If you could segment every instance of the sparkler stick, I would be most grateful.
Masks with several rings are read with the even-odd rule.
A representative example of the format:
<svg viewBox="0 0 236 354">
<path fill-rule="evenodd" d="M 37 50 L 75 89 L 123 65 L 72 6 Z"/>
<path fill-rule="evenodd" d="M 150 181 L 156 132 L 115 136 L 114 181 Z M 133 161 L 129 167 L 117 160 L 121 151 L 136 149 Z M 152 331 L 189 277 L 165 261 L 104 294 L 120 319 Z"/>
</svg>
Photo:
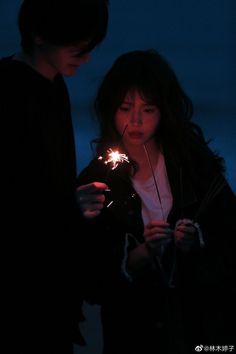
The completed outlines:
<svg viewBox="0 0 236 354">
<path fill-rule="evenodd" d="M 123 137 L 128 126 L 128 125 L 127 123 L 123 131 L 121 137 L 121 141 Z"/>
<path fill-rule="evenodd" d="M 145 144 L 143 145 L 149 165 L 152 175 L 154 181 L 155 187 L 157 194 L 161 209 L 162 216 L 163 220 L 165 220 L 164 215 L 162 204 L 161 198 L 157 183 L 155 175 L 151 161 L 146 145 Z"/>
<path fill-rule="evenodd" d="M 174 252 L 173 259 L 173 263 L 169 278 L 164 268 L 161 260 L 158 256 L 154 256 L 153 258 L 154 264 L 155 264 L 157 268 L 159 268 L 162 278 L 162 279 L 164 283 L 168 288 L 173 287 L 173 280 L 176 262 L 176 255 Z M 148 152 L 148 150 L 145 144 L 143 145 L 152 175 L 154 181 L 155 187 L 160 205 L 161 209 L 162 217 L 163 221 L 164 219 L 165 221 L 163 208 L 161 198 L 156 179 L 153 167 L 151 161 L 150 156 Z"/>
</svg>

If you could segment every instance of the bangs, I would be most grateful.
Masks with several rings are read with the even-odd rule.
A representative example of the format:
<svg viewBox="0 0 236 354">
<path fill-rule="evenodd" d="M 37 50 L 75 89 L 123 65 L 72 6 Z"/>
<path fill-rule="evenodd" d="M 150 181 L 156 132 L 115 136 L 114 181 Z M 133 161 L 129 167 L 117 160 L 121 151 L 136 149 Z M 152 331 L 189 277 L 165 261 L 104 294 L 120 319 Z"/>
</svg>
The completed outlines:
<svg viewBox="0 0 236 354">
<path fill-rule="evenodd" d="M 161 99 L 161 92 L 163 92 L 162 81 L 155 67 L 155 70 L 144 62 L 140 60 L 131 64 L 128 59 L 124 58 L 121 66 L 118 59 L 111 71 L 117 70 L 116 74 L 111 75 L 109 81 L 113 91 L 111 95 L 116 97 L 119 104 L 123 101 L 126 95 L 130 92 L 137 91 L 144 101 L 150 104 L 160 105 Z"/>
<path fill-rule="evenodd" d="M 132 83 L 130 82 L 123 82 L 123 84 L 113 88 L 113 92 L 111 96 L 113 105 L 117 109 L 122 103 L 125 99 L 126 96 L 130 94 L 132 95 L 133 93 L 138 92 L 143 101 L 147 103 L 147 104 L 159 106 L 160 102 L 160 92 L 157 88 L 157 84 L 153 82 L 146 82 L 146 83 L 138 81 L 133 81 Z"/>
<path fill-rule="evenodd" d="M 156 90 L 155 92 L 153 87 L 149 85 L 150 86 L 141 86 L 133 88 L 133 90 L 137 91 L 140 96 L 145 103 L 152 105 L 159 105 L 159 96 Z"/>
</svg>

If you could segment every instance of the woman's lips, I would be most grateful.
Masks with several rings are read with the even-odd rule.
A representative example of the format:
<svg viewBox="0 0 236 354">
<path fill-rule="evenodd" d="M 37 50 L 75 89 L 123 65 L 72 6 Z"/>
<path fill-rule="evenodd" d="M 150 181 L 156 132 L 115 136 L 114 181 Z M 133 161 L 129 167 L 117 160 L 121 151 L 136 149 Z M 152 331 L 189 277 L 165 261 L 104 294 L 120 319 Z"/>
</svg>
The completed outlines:
<svg viewBox="0 0 236 354">
<path fill-rule="evenodd" d="M 129 132 L 128 134 L 130 138 L 135 139 L 141 139 L 143 137 L 143 133 L 141 132 Z"/>
</svg>

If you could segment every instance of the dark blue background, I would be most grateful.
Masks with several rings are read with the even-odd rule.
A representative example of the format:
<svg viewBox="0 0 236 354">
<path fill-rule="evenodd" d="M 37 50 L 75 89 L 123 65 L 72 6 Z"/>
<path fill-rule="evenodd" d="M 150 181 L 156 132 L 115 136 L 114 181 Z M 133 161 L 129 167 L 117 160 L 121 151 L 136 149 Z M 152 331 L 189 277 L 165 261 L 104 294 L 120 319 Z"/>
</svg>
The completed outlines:
<svg viewBox="0 0 236 354">
<path fill-rule="evenodd" d="M 66 79 L 71 97 L 73 119 L 75 131 L 78 173 L 87 164 L 91 156 L 89 141 L 96 136 L 96 125 L 92 120 L 92 103 L 97 87 L 105 73 L 117 56 L 129 50 L 155 48 L 166 57 L 174 69 L 182 85 L 193 101 L 195 109 L 194 120 L 201 125 L 207 139 L 213 139 L 210 146 L 225 157 L 227 170 L 226 176 L 234 191 L 236 190 L 236 64 L 236 0 L 144 0 L 110 0 L 110 15 L 108 35 L 103 43 L 92 53 L 90 62 L 80 68 L 75 77 Z M 0 0 L 0 56 L 11 54 L 18 49 L 19 37 L 16 24 L 17 12 L 21 0 Z M 85 306 L 88 319 L 83 329 L 89 343 L 88 347 L 77 352 L 79 353 L 99 354 L 101 349 L 101 328 L 98 318 L 99 306 Z"/>
</svg>

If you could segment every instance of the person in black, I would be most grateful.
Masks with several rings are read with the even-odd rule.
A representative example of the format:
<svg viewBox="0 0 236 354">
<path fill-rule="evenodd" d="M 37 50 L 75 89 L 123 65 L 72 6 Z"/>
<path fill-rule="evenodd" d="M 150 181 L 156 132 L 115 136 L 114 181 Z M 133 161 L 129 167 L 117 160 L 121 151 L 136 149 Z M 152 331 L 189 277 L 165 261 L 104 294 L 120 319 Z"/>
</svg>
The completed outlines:
<svg viewBox="0 0 236 354">
<path fill-rule="evenodd" d="M 105 191 L 106 199 L 103 210 L 100 204 L 95 218 L 87 218 L 87 238 L 89 253 L 93 255 L 86 264 L 89 273 L 86 297 L 88 302 L 100 304 L 104 343 L 103 354 L 137 353 L 154 354 L 188 354 L 203 350 L 204 346 L 222 350 L 235 346 L 235 331 L 232 322 L 235 317 L 235 235 L 236 197 L 224 176 L 224 160 L 210 149 L 199 126 L 192 121 L 193 109 L 191 101 L 181 86 L 173 70 L 164 57 L 154 50 L 138 50 L 123 54 L 116 60 L 105 76 L 98 90 L 95 101 L 95 109 L 100 127 L 96 145 L 96 156 L 78 176 L 78 185 L 94 181 L 108 184 L 110 191 Z M 88 202 L 81 210 L 86 218 L 90 206 Z M 117 151 L 122 155 L 117 159 Z"/>
<path fill-rule="evenodd" d="M 81 304 L 83 293 L 83 278 L 87 276 L 81 270 L 83 251 L 82 225 L 83 219 L 82 214 L 78 225 L 78 207 L 75 195 L 75 183 L 76 173 L 74 140 L 69 97 L 63 76 L 72 76 L 79 67 L 89 59 L 89 54 L 106 36 L 108 20 L 108 0 L 102 0 L 24 0 L 20 8 L 18 22 L 21 38 L 21 51 L 0 60 L 0 83 L 1 89 L 0 106 L 2 146 L 1 153 L 2 219 L 4 267 L 1 283 L 2 295 L 5 317 L 1 316 L 4 329 L 2 346 L 4 351 L 19 354 L 35 353 L 54 354 L 69 354 L 73 352 L 73 342 L 84 343 L 78 330 L 78 322 L 81 317 Z"/>
</svg>

